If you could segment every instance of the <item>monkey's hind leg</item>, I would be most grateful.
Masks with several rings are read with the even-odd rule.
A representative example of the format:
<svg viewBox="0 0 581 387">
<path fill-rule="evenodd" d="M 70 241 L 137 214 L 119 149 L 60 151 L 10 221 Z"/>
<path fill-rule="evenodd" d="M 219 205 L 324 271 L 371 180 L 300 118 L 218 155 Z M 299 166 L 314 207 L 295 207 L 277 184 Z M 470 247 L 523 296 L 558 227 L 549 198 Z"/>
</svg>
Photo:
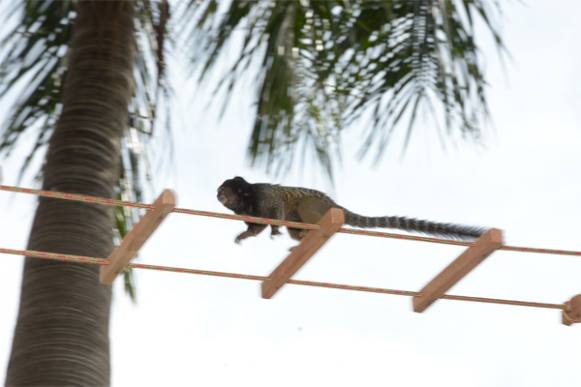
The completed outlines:
<svg viewBox="0 0 581 387">
<path fill-rule="evenodd" d="M 288 232 L 291 238 L 298 241 L 302 240 L 306 235 L 308 232 L 308 230 L 302 229 L 293 228 L 289 228 L 287 227 Z M 288 249 L 289 251 L 293 251 L 298 245 L 298 244 L 294 246 L 293 246 Z"/>
<path fill-rule="evenodd" d="M 235 239 L 235 243 L 238 244 L 244 239 L 258 235 L 261 232 L 267 227 L 267 225 L 251 223 L 247 223 L 248 227 L 247 230 L 239 234 Z"/>
<path fill-rule="evenodd" d="M 291 238 L 299 241 L 307 234 L 308 230 L 289 227 L 287 227 L 287 230 Z M 298 213 L 299 212 L 293 211 L 287 215 L 286 220 L 296 222 L 301 222 L 301 219 Z"/>
<path fill-rule="evenodd" d="M 318 198 L 306 198 L 302 199 L 297 208 L 296 212 L 292 214 L 292 219 L 287 219 L 289 220 L 312 224 L 317 224 L 330 207 L 326 202 L 322 201 Z M 292 238 L 299 241 L 305 237 L 309 230 L 305 229 L 288 228 L 289 233 Z"/>
<path fill-rule="evenodd" d="M 290 236 L 294 239 L 299 241 L 307 235 L 308 230 L 303 229 L 291 228 L 287 228 L 288 231 Z"/>
</svg>

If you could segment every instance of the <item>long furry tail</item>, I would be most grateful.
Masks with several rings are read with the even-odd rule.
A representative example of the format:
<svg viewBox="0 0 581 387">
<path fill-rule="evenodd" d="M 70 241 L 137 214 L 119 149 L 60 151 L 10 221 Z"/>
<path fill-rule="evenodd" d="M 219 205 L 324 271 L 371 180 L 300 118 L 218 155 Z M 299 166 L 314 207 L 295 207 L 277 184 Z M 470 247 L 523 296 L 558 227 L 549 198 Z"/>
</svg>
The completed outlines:
<svg viewBox="0 0 581 387">
<path fill-rule="evenodd" d="M 344 209 L 345 213 L 345 223 L 352 226 L 364 228 L 391 228 L 414 232 L 418 232 L 432 235 L 457 239 L 465 239 L 472 240 L 477 238 L 488 230 L 485 228 L 453 224 L 449 223 L 441 223 L 396 216 L 372 217 L 363 216 Z"/>
</svg>

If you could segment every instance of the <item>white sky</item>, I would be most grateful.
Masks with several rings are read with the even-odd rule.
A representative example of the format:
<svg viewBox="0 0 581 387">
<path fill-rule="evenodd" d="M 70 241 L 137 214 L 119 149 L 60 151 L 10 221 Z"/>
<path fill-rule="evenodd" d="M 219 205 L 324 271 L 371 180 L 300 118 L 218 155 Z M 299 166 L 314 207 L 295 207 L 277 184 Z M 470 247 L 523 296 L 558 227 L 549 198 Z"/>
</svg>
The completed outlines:
<svg viewBox="0 0 581 387">
<path fill-rule="evenodd" d="M 439 301 L 423 314 L 411 313 L 411 298 L 286 285 L 272 300 L 261 300 L 257 282 L 158 272 L 137 271 L 138 304 L 134 307 L 123 293 L 120 280 L 116 282 L 111 335 L 114 386 L 139 385 L 246 385 L 425 386 L 578 386 L 581 337 L 578 327 L 561 326 L 559 311 L 461 302 Z M 506 243 L 578 250 L 581 184 L 577 172 L 581 164 L 580 89 L 577 82 L 581 59 L 578 49 L 580 2 L 564 1 L 506 5 L 504 35 L 514 60 L 504 72 L 493 50 L 486 46 L 489 98 L 497 134 L 482 151 L 462 144 L 443 153 L 428 122 L 418 130 L 406 157 L 400 162 L 398 150 L 375 169 L 346 156 L 344 166 L 338 173 L 334 197 L 347 208 L 368 215 L 403 215 L 443 221 L 494 226 L 506 230 Z M 244 150 L 251 119 L 248 93 L 237 95 L 222 122 L 204 108 L 204 97 L 191 103 L 192 89 L 178 88 L 175 124 L 177 174 L 158 183 L 177 190 L 178 206 L 224 212 L 215 198 L 215 188 L 225 179 L 239 174 L 254 182 L 274 180 L 246 166 Z M 339 234 L 297 274 L 297 278 L 412 290 L 418 289 L 461 252 L 462 248 Z M 172 214 L 141 252 L 139 262 L 266 275 L 283 259 L 292 243 L 286 236 L 273 242 L 266 234 L 237 246 L 231 241 L 245 226 L 237 222 Z M 458 294 L 562 303 L 579 291 L 580 258 L 497 252 L 450 292 Z M 0 364 L 6 365 L 16 315 L 23 258 L 5 255 L 0 258 L 0 310 Z M 35 197 L 0 193 L 0 247 L 24 248 L 34 210 Z M 283 184 L 299 184 L 329 190 L 323 179 L 314 180 L 308 172 L 302 178 L 278 179 Z M 15 184 L 16 159 L 4 164 L 4 184 Z M 356 133 L 345 138 L 346 146 L 356 137 Z"/>
</svg>

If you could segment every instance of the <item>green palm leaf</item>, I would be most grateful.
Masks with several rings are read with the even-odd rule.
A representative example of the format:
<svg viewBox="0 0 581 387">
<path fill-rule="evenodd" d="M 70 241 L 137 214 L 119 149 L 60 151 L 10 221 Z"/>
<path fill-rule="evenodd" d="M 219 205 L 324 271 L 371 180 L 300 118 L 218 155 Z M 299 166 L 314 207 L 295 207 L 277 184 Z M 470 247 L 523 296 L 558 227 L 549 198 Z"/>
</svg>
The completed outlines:
<svg viewBox="0 0 581 387">
<path fill-rule="evenodd" d="M 186 34 L 191 43 L 202 47 L 193 53 L 193 65 L 199 67 L 202 80 L 213 67 L 221 54 L 238 48 L 238 57 L 223 77 L 220 86 L 230 93 L 243 73 L 256 68 L 256 115 L 248 149 L 250 160 L 254 163 L 259 162 L 276 171 L 287 171 L 296 160 L 296 155 L 312 152 L 331 177 L 342 130 L 368 114 L 372 116 L 369 126 L 364 129 L 359 155 L 365 155 L 374 149 L 377 157 L 383 154 L 395 130 L 402 125 L 407 128 L 404 147 L 408 144 L 420 110 L 427 108 L 435 120 L 442 118 L 450 133 L 459 132 L 464 138 L 478 140 L 487 121 L 488 112 L 480 54 L 474 38 L 475 15 L 488 29 L 500 49 L 504 48 L 496 23 L 499 6 L 494 1 L 428 0 L 372 0 L 353 2 L 335 0 L 253 1 L 233 0 L 223 12 L 213 0 L 189 2 L 184 8 L 182 22 L 190 27 Z M 261 55 L 261 62 L 251 68 L 251 59 Z M 235 40 L 243 34 L 243 43 L 236 47 Z"/>
</svg>

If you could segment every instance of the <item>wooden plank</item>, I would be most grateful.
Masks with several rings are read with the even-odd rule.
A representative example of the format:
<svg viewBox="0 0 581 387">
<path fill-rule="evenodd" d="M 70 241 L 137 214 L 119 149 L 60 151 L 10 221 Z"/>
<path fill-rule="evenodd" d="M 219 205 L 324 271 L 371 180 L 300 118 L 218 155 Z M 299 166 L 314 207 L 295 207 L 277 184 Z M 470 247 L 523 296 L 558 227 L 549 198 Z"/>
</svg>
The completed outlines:
<svg viewBox="0 0 581 387">
<path fill-rule="evenodd" d="M 262 293 L 263 298 L 270 299 L 284 284 L 293 275 L 339 230 L 344 223 L 344 213 L 342 209 L 333 208 L 328 210 L 319 223 L 320 228 L 316 230 L 310 230 L 307 234 L 301 241 L 299 245 L 295 247 L 287 257 L 269 276 L 261 285 Z"/>
<path fill-rule="evenodd" d="M 467 249 L 421 290 L 419 295 L 413 297 L 413 311 L 420 313 L 430 306 L 435 300 L 443 295 L 455 284 L 459 281 L 493 252 L 501 247 L 503 243 L 503 234 L 501 230 L 493 228 L 489 230 L 479 238 L 478 238 L 474 244 Z"/>
<path fill-rule="evenodd" d="M 565 308 L 562 312 L 562 323 L 569 326 L 575 323 L 581 323 L 581 294 L 578 294 L 565 303 Z"/>
<path fill-rule="evenodd" d="M 111 284 L 116 277 L 135 256 L 139 250 L 161 223 L 168 214 L 175 208 L 176 202 L 175 193 L 171 190 L 165 189 L 153 204 L 153 209 L 147 211 L 139 221 L 126 235 L 119 246 L 115 248 L 110 257 L 110 264 L 101 266 L 100 273 L 100 281 L 104 284 Z"/>
</svg>

